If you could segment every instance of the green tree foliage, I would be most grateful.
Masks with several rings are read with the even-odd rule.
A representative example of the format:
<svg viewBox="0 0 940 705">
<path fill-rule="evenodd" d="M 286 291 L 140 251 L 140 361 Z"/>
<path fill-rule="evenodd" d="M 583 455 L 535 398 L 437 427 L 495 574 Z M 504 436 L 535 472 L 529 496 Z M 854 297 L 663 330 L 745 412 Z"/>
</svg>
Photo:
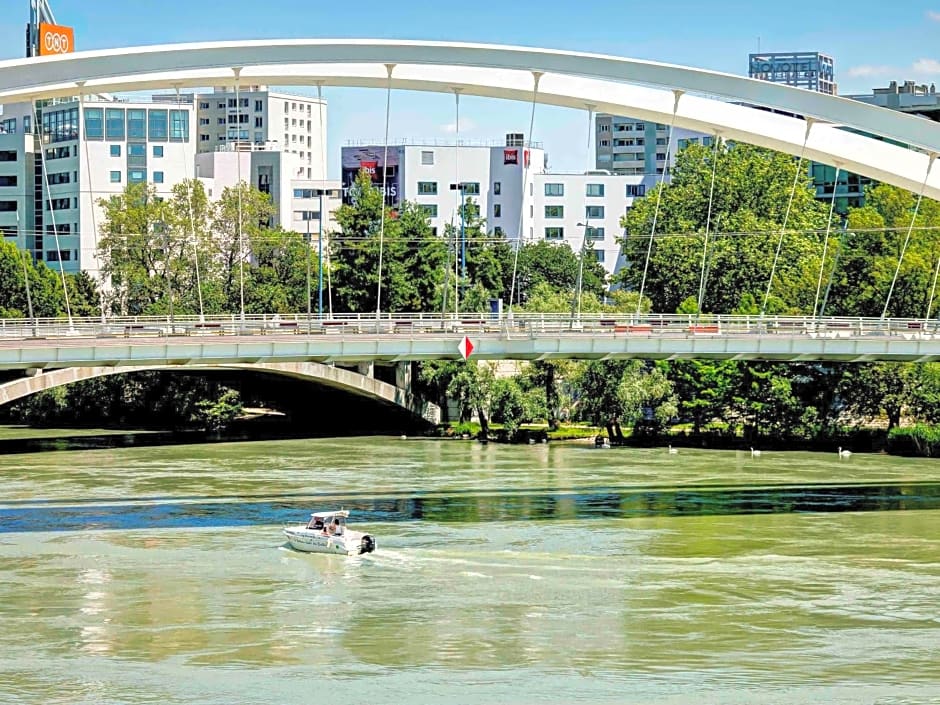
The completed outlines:
<svg viewBox="0 0 940 705">
<path fill-rule="evenodd" d="M 0 317 L 24 318 L 29 316 L 29 306 L 26 283 L 28 277 L 29 283 L 29 297 L 32 303 L 33 315 L 37 317 L 50 317 L 65 316 L 66 309 L 60 274 L 52 270 L 43 262 L 36 262 L 28 253 L 18 249 L 14 243 L 0 240 Z"/>
<path fill-rule="evenodd" d="M 786 155 L 746 145 L 722 143 L 716 152 L 712 147 L 692 145 L 679 152 L 671 183 L 654 188 L 621 219 L 625 229 L 624 252 L 631 265 L 623 270 L 619 280 L 629 289 L 640 290 L 659 190 L 661 199 L 644 292 L 653 301 L 653 311 L 674 312 L 685 298 L 698 297 L 704 248 L 704 233 L 709 222 L 709 196 L 712 171 L 715 166 L 715 186 L 711 216 L 703 310 L 718 313 L 729 313 L 747 292 L 762 303 L 797 169 L 797 161 Z M 801 234 L 803 230 L 825 228 L 828 210 L 815 200 L 808 175 L 798 180 L 771 293 L 776 296 L 767 310 L 811 310 L 816 280 L 810 274 L 818 269 L 822 243 L 819 235 Z M 735 235 L 750 232 L 760 233 L 755 235 Z"/>
<path fill-rule="evenodd" d="M 672 384 L 660 368 L 637 360 L 617 361 L 591 361 L 584 366 L 578 381 L 580 396 L 578 403 L 578 416 L 599 426 L 606 426 L 611 438 L 622 438 L 622 426 L 630 426 L 643 419 L 648 411 L 657 423 L 664 424 L 677 415 L 678 407 Z"/>
</svg>

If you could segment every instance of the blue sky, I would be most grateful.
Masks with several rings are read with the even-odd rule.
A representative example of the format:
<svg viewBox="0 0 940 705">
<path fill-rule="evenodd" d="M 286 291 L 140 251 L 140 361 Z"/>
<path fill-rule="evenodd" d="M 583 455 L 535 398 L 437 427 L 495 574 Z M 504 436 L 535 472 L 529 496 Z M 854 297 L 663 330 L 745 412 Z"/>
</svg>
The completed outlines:
<svg viewBox="0 0 940 705">
<path fill-rule="evenodd" d="M 356 0 L 352 2 L 290 2 L 166 0 L 51 0 L 58 22 L 75 27 L 78 50 L 166 43 L 231 39 L 347 37 L 478 41 L 599 52 L 746 74 L 748 53 L 760 47 L 765 51 L 822 51 L 835 56 L 837 80 L 841 93 L 864 92 L 893 80 L 940 81 L 940 0 L 851 0 L 832 0 L 820 4 L 762 0 L 663 0 L 631 3 L 624 0 L 476 0 L 461 2 L 431 2 L 427 0 Z M 382 138 L 384 130 L 384 97 L 380 91 L 334 88 L 323 91 L 329 102 L 329 152 L 331 176 L 338 176 L 339 147 L 349 139 Z M 539 105 L 533 138 L 545 143 L 553 170 L 583 170 L 588 162 L 586 114 Z M 453 96 L 394 92 L 390 137 L 447 138 L 454 119 Z M 461 100 L 461 135 L 468 138 L 499 139 L 507 132 L 528 130 L 529 106 L 468 97 Z M 5 0 L 0 22 L 0 58 L 24 57 L 24 27 L 28 17 L 28 0 Z"/>
</svg>

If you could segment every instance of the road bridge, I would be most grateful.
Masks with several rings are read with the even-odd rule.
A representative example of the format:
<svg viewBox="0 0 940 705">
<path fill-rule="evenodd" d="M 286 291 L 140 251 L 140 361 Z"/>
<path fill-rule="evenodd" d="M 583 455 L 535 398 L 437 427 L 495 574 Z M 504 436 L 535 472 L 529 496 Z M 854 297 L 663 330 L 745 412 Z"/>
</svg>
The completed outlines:
<svg viewBox="0 0 940 705">
<path fill-rule="evenodd" d="M 74 319 L 71 327 L 66 321 L 0 321 L 0 369 L 57 369 L 76 367 L 186 366 L 317 362 L 330 365 L 389 364 L 413 361 L 460 358 L 459 343 L 465 335 L 473 342 L 475 360 L 612 359 L 717 359 L 787 361 L 940 361 L 940 327 L 936 320 L 785 316 L 665 315 L 602 314 L 576 318 L 550 314 L 529 314 L 500 319 L 477 315 L 460 317 L 387 314 L 381 318 L 360 315 L 322 321 L 304 316 L 170 320 L 138 318 L 98 320 Z"/>
</svg>

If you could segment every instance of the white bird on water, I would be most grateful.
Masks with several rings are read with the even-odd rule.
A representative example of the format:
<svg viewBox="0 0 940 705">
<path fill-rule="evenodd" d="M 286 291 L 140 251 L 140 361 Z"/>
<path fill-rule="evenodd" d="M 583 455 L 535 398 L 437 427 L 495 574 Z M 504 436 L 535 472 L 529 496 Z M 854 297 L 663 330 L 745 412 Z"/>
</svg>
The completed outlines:
<svg viewBox="0 0 940 705">
<path fill-rule="evenodd" d="M 752 458 L 753 457 L 760 457 L 761 455 L 761 450 L 755 450 L 752 446 L 750 449 Z"/>
<path fill-rule="evenodd" d="M 847 458 L 851 457 L 852 453 L 851 451 L 847 450 L 843 450 L 841 446 L 838 449 L 838 454 L 840 458 Z"/>
<path fill-rule="evenodd" d="M 671 454 L 676 454 L 678 453 L 678 449 L 674 448 L 670 444 L 668 447 L 668 453 Z"/>
</svg>

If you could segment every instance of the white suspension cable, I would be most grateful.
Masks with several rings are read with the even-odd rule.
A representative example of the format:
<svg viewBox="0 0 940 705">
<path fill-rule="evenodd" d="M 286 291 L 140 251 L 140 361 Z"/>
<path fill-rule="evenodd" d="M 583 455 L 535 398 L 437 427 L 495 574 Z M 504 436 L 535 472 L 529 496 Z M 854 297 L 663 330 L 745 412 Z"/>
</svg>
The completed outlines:
<svg viewBox="0 0 940 705">
<path fill-rule="evenodd" d="M 657 225 L 665 179 L 668 171 L 672 145 L 672 140 L 679 102 L 683 94 L 682 90 L 674 90 L 674 102 L 672 116 L 668 133 L 664 164 L 657 193 L 653 219 L 649 241 L 639 293 L 636 313 L 638 317 L 641 312 L 642 302 L 655 233 Z"/>
<path fill-rule="evenodd" d="M 701 314 L 702 310 L 705 290 L 705 282 L 707 255 L 713 208 L 713 201 L 716 177 L 718 159 L 720 138 L 720 133 L 716 131 L 714 138 L 715 142 L 712 157 L 713 161 L 706 224 L 706 228 L 704 240 L 699 290 L 697 301 L 697 313 Z"/>
<path fill-rule="evenodd" d="M 380 245 L 378 267 L 376 318 L 380 318 L 381 312 L 381 302 L 384 246 L 384 234 L 386 215 L 386 207 L 387 179 L 388 167 L 387 163 L 391 89 L 394 64 L 386 64 L 387 76 L 387 81 L 385 121 L 385 128 L 382 187 L 381 204 L 380 239 Z"/>
<path fill-rule="evenodd" d="M 455 87 L 454 91 L 455 97 L 455 178 L 457 205 L 456 216 L 461 218 L 461 224 L 463 221 L 463 193 L 460 180 L 459 159 L 460 117 L 459 105 L 460 89 Z M 454 311 L 456 317 L 459 313 L 460 259 L 460 243 L 455 229 L 454 246 L 454 284 L 455 288 L 454 299 Z"/>
<path fill-rule="evenodd" d="M 932 304 L 936 293 L 937 282 L 940 275 L 940 257 L 938 257 L 930 295 L 923 325 L 924 329 L 926 329 L 930 316 L 932 308 Z"/>
<path fill-rule="evenodd" d="M 820 267 L 816 293 L 814 303 L 813 315 L 815 318 L 821 292 L 828 247 L 828 242 L 830 235 L 835 203 L 836 203 L 841 164 L 837 163 L 835 174 L 832 200 L 830 206 L 824 243 L 824 247 Z"/>
<path fill-rule="evenodd" d="M 325 183 L 327 178 L 326 128 L 324 123 L 323 114 L 322 81 L 317 81 L 317 87 L 319 126 L 320 148 L 321 174 L 322 187 Z M 332 318 L 332 304 L 330 252 L 332 243 L 328 242 L 326 253 L 326 264 L 328 307 L 329 317 Z M 324 215 L 321 208 L 320 219 L 320 227 L 322 233 Z"/>
<path fill-rule="evenodd" d="M 79 139 L 84 142 L 85 150 L 85 160 L 88 178 L 89 207 L 92 219 L 94 252 L 93 257 L 97 265 L 98 273 L 97 285 L 101 322 L 106 324 L 106 312 L 104 295 L 103 276 L 100 262 L 98 242 L 98 233 L 91 164 L 89 149 L 89 140 L 80 134 Z M 86 130 L 85 113 L 85 96 L 83 90 L 79 96 L 79 105 L 80 113 L 79 130 Z M 79 179 L 83 175 L 79 169 Z M 81 235 L 79 248 L 81 248 Z"/>
<path fill-rule="evenodd" d="M 886 300 L 881 319 L 885 319 L 896 283 L 915 223 L 932 168 L 938 155 L 935 153 L 930 153 L 927 169 L 916 203 L 915 207 L 903 246 L 900 254 L 898 263 Z"/>
<path fill-rule="evenodd" d="M 585 218 L 581 246 L 579 253 L 579 266 L 576 284 L 575 297 L 572 303 L 572 317 L 571 327 L 574 328 L 575 314 L 580 320 L 581 312 L 581 307 L 584 261 L 589 225 L 589 219 L 585 210 Z M 591 168 L 591 145 L 593 134 L 593 111 L 596 106 L 593 104 L 587 104 L 587 142 L 585 156 L 586 166 L 585 173 L 589 172 Z"/>
<path fill-rule="evenodd" d="M 236 138 L 235 150 L 237 177 L 237 183 L 236 192 L 237 200 L 239 259 L 240 318 L 243 322 L 245 318 L 244 275 L 244 260 L 245 254 L 243 236 L 242 187 L 240 136 L 240 68 L 233 69 L 235 76 L 236 126 L 235 130 Z"/>
<path fill-rule="evenodd" d="M 195 225 L 193 201 L 193 192 L 196 181 L 195 176 L 193 173 L 188 180 L 187 195 L 192 245 L 194 258 L 199 311 L 199 321 L 205 320 L 199 260 L 198 238 L 196 232 Z M 183 139 L 181 146 L 184 165 L 184 171 L 188 171 L 191 163 L 187 162 L 186 147 L 187 139 Z M 175 84 L 175 88 L 177 103 L 177 109 L 181 110 L 180 88 L 179 84 Z"/>
<path fill-rule="evenodd" d="M 529 131 L 523 143 L 523 168 L 522 193 L 517 240 L 515 246 L 509 303 L 509 310 L 510 318 L 513 310 L 518 263 L 518 257 L 524 241 L 524 234 L 523 229 L 525 208 L 528 198 L 527 190 L 528 186 L 527 178 L 532 154 L 533 137 L 535 113 L 540 80 L 544 72 L 532 71 L 534 82 L 530 118 Z M 528 150 L 530 158 L 526 160 L 526 140 L 528 144 Z"/>
<path fill-rule="evenodd" d="M 790 193 L 783 223 L 777 245 L 767 286 L 760 313 L 761 318 L 765 315 L 766 309 L 770 294 L 777 264 L 782 247 L 791 210 L 797 187 L 799 182 L 804 155 L 810 133 L 812 128 L 815 123 L 812 118 L 806 118 L 807 125 L 805 130 L 804 139 L 799 156 Z"/>
<path fill-rule="evenodd" d="M 43 201 L 39 207 L 43 213 L 48 203 L 50 216 L 58 260 L 60 275 L 69 326 L 70 330 L 73 325 L 68 289 L 66 281 L 58 231 L 55 218 L 55 211 L 49 186 L 48 173 L 46 166 L 46 153 L 42 128 L 38 120 L 35 100 L 30 100 L 34 128 L 37 132 L 40 151 L 41 176 L 45 190 Z"/>
</svg>

